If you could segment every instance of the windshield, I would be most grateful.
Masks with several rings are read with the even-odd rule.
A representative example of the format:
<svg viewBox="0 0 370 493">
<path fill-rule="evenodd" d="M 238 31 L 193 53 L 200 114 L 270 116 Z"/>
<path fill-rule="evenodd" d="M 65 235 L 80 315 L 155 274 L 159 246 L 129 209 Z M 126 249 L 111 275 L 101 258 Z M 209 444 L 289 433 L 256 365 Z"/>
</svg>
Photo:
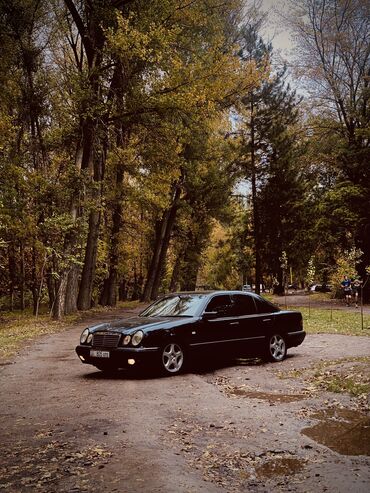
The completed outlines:
<svg viewBox="0 0 370 493">
<path fill-rule="evenodd" d="M 141 313 L 140 316 L 148 317 L 165 316 L 194 316 L 197 312 L 201 304 L 201 300 L 205 298 L 205 295 L 198 294 L 200 295 L 177 295 L 160 299 Z"/>
</svg>

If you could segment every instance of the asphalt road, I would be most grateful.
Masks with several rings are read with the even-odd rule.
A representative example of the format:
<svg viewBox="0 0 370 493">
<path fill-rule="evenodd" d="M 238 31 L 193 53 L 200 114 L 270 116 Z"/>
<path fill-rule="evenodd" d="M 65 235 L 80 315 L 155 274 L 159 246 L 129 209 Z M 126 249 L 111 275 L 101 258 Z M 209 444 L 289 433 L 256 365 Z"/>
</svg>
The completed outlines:
<svg viewBox="0 0 370 493">
<path fill-rule="evenodd" d="M 286 361 L 276 364 L 263 364 L 258 361 L 239 361 L 217 368 L 207 365 L 186 374 L 168 378 L 153 377 L 149 374 L 129 374 L 122 372 L 112 377 L 106 377 L 92 367 L 81 364 L 73 349 L 85 324 L 80 324 L 63 333 L 44 337 L 24 348 L 20 354 L 0 367 L 1 420 L 0 465 L 0 492 L 177 492 L 181 493 L 246 491 L 251 492 L 291 491 L 296 492 L 368 492 L 370 488 L 369 427 L 368 402 L 342 394 L 334 394 L 316 387 L 309 378 L 323 362 L 334 361 L 338 371 L 348 371 L 370 354 L 370 338 L 335 335 L 311 335 L 302 346 L 290 350 Z M 319 435 L 329 434 L 329 446 L 321 443 L 308 431 L 320 425 Z M 117 312 L 115 316 L 129 315 Z"/>
</svg>

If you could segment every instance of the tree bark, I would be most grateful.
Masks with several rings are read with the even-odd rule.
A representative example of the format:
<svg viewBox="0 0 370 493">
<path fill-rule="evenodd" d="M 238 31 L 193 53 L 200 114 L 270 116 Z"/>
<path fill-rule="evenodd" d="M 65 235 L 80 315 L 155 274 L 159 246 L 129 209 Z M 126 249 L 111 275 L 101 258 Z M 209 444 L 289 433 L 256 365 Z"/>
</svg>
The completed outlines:
<svg viewBox="0 0 370 493">
<path fill-rule="evenodd" d="M 37 258 L 35 245 L 33 245 L 32 248 L 32 280 L 31 287 L 33 303 L 33 315 L 37 315 L 38 299 L 38 294 L 37 273 L 37 263 L 36 258 Z"/>
<path fill-rule="evenodd" d="M 251 105 L 251 118 L 250 122 L 251 132 L 251 170 L 252 174 L 251 177 L 252 195 L 253 217 L 253 229 L 255 257 L 255 292 L 260 295 L 261 273 L 261 256 L 260 252 L 261 248 L 260 227 L 259 214 L 257 198 L 256 160 L 255 153 L 255 133 L 254 110 L 253 99 Z"/>
<path fill-rule="evenodd" d="M 164 235 L 163 240 L 161 245 L 157 268 L 155 272 L 152 289 L 151 295 L 151 299 L 154 300 L 158 297 L 159 290 L 165 269 L 167 254 L 171 236 L 173 228 L 175 223 L 177 212 L 179 205 L 179 201 L 181 189 L 178 185 L 175 194 L 174 201 L 169 211 L 168 217 L 166 222 Z"/>
<path fill-rule="evenodd" d="M 181 249 L 176 258 L 176 259 L 172 273 L 169 289 L 170 292 L 174 292 L 178 290 L 179 284 L 179 278 L 181 269 L 182 259 L 184 255 L 184 251 Z"/>
<path fill-rule="evenodd" d="M 159 262 L 160 253 L 165 234 L 166 226 L 168 220 L 169 210 L 166 210 L 163 215 L 162 220 L 157 222 L 155 230 L 156 230 L 155 240 L 153 253 L 148 272 L 148 275 L 144 290 L 143 297 L 143 301 L 150 301 L 154 281 Z"/>
<path fill-rule="evenodd" d="M 53 311 L 52 310 L 54 305 L 55 299 L 56 290 L 55 287 L 55 282 L 52 275 L 52 269 L 48 267 L 46 275 L 46 282 L 48 291 L 49 305 L 49 310 Z"/>
<path fill-rule="evenodd" d="M 189 231 L 187 244 L 184 253 L 184 258 L 182 263 L 181 280 L 182 278 L 181 290 L 192 291 L 196 289 L 199 269 L 201 264 L 201 255 L 209 237 L 210 231 L 208 216 L 200 215 L 195 209 L 192 216 L 192 224 L 196 226 Z"/>
<path fill-rule="evenodd" d="M 64 314 L 67 315 L 73 313 L 77 311 L 77 302 L 79 283 L 79 269 L 76 265 L 72 265 L 68 273 L 66 290 L 65 291 L 65 303 Z"/>
<path fill-rule="evenodd" d="M 57 290 L 54 302 L 53 309 L 53 318 L 57 320 L 61 319 L 65 313 L 65 307 L 66 293 L 68 277 L 68 270 L 63 270 L 59 278 Z"/>
<path fill-rule="evenodd" d="M 20 309 L 23 311 L 25 308 L 25 271 L 24 252 L 24 248 L 23 241 L 21 241 L 20 244 L 20 277 L 19 281 L 20 297 Z"/>
<path fill-rule="evenodd" d="M 13 241 L 10 242 L 8 249 L 8 257 L 9 279 L 9 307 L 10 311 L 14 311 L 14 297 L 16 282 L 16 269 L 15 250 Z"/>
<path fill-rule="evenodd" d="M 98 134 L 98 127 L 102 114 L 92 114 L 82 117 L 81 124 L 82 139 L 81 144 L 82 149 L 81 164 L 81 169 L 89 169 L 93 173 L 92 180 L 96 188 L 92 193 L 93 207 L 89 215 L 89 228 L 85 252 L 80 286 L 77 303 L 78 309 L 85 310 L 91 308 L 93 285 L 95 274 L 98 242 L 101 214 L 100 210 L 101 202 L 101 190 L 104 173 L 107 143 L 107 137 L 102 141 Z M 86 16 L 81 16 L 72 0 L 64 0 L 80 35 L 82 43 L 86 54 L 88 70 L 88 79 L 87 88 L 90 97 L 86 103 L 88 109 L 95 108 L 102 102 L 100 76 L 105 38 L 101 16 L 101 12 L 93 2 L 86 2 L 82 4 Z M 99 147 L 100 143 L 101 156 L 94 150 Z"/>
<path fill-rule="evenodd" d="M 160 283 L 162 277 L 164 264 L 166 258 L 169 242 L 176 216 L 181 190 L 181 185 L 176 182 L 175 187 L 174 195 L 171 207 L 165 211 L 162 217 L 162 220 L 157 223 L 156 232 L 156 236 L 153 253 L 143 294 L 143 301 L 149 301 L 154 299 L 157 297 Z"/>
<path fill-rule="evenodd" d="M 132 300 L 139 300 L 142 294 L 142 290 L 143 278 L 141 274 L 138 275 L 136 271 L 136 269 L 134 273 L 134 278 L 133 289 L 131 297 Z"/>
<path fill-rule="evenodd" d="M 96 265 L 97 249 L 101 215 L 100 211 L 92 210 L 89 217 L 89 228 L 82 274 L 77 304 L 79 310 L 86 310 L 90 308 L 92 304 L 93 281 L 94 281 Z"/>
<path fill-rule="evenodd" d="M 119 285 L 119 301 L 126 301 L 128 298 L 127 286 L 127 282 L 126 279 L 122 279 Z"/>
<path fill-rule="evenodd" d="M 115 306 L 117 302 L 119 255 L 119 237 L 123 222 L 122 216 L 123 212 L 122 202 L 123 196 L 123 175 L 124 177 L 123 169 L 119 167 L 116 173 L 116 196 L 114 201 L 112 219 L 111 240 L 109 258 L 109 277 L 104 283 L 104 296 L 102 299 L 104 305 Z"/>
</svg>

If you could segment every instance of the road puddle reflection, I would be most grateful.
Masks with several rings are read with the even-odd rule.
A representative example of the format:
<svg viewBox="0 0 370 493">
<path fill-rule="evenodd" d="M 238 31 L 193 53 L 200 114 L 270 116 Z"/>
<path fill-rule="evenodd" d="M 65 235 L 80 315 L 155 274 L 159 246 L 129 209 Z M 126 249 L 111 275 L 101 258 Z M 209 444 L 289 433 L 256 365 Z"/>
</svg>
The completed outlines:
<svg viewBox="0 0 370 493">
<path fill-rule="evenodd" d="M 302 430 L 303 434 L 321 444 L 326 446 L 342 455 L 363 455 L 370 456 L 370 417 L 356 411 L 345 409 L 327 409 L 314 414 L 312 417 L 321 421 L 313 426 Z"/>
</svg>

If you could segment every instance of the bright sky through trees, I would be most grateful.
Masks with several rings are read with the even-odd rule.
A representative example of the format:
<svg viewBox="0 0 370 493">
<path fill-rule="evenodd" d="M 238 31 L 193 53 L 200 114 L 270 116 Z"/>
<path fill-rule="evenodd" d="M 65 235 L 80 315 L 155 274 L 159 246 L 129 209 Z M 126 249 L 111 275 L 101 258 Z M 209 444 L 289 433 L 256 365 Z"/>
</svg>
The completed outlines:
<svg viewBox="0 0 370 493">
<path fill-rule="evenodd" d="M 262 0 L 262 9 L 267 15 L 266 25 L 263 30 L 263 33 L 267 39 L 272 41 L 273 46 L 275 50 L 281 50 L 281 54 L 284 58 L 289 56 L 289 52 L 292 48 L 292 42 L 288 28 L 284 24 L 279 15 L 280 14 L 284 14 L 287 10 L 287 2 L 284 0 Z"/>
</svg>

